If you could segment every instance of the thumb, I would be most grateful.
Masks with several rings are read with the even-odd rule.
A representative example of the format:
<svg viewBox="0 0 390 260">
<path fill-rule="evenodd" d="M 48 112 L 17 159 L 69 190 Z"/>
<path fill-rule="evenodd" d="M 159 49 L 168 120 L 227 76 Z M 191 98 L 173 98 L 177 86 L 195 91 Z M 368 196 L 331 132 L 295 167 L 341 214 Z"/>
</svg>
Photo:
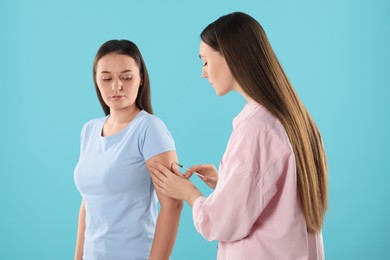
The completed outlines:
<svg viewBox="0 0 390 260">
<path fill-rule="evenodd" d="M 188 179 L 189 178 L 192 176 L 192 172 L 188 170 L 184 173 L 184 177 Z"/>
<path fill-rule="evenodd" d="M 187 178 L 187 179 L 191 177 L 191 176 L 194 174 L 192 173 L 197 171 L 197 167 L 195 166 L 190 167 L 189 170 L 188 168 L 184 174 L 185 178 Z"/>
<path fill-rule="evenodd" d="M 174 174 L 179 175 L 177 176 L 182 176 L 182 174 L 179 169 L 177 165 L 172 164 L 172 167 L 171 167 Z"/>
</svg>

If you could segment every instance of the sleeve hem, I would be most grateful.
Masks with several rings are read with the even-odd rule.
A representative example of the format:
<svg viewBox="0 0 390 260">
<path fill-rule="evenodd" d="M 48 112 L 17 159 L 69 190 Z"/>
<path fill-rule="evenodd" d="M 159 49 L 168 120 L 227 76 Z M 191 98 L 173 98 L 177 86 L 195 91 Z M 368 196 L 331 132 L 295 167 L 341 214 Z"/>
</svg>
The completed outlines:
<svg viewBox="0 0 390 260">
<path fill-rule="evenodd" d="M 175 147 L 169 147 L 171 148 L 166 148 L 152 153 L 145 156 L 144 157 L 145 162 L 149 160 L 151 158 L 160 154 L 171 151 L 176 151 Z"/>
</svg>

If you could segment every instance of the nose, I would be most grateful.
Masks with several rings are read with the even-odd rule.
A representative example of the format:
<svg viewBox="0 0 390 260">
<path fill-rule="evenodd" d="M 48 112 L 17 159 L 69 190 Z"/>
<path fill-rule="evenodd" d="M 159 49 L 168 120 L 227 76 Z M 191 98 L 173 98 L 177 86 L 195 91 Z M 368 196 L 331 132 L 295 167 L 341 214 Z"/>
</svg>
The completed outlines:
<svg viewBox="0 0 390 260">
<path fill-rule="evenodd" d="M 203 69 L 202 67 L 202 77 L 204 78 L 208 78 L 207 72 L 204 67 Z"/>
<path fill-rule="evenodd" d="M 118 91 L 122 90 L 122 82 L 119 80 L 114 80 L 112 84 L 112 91 Z"/>
</svg>

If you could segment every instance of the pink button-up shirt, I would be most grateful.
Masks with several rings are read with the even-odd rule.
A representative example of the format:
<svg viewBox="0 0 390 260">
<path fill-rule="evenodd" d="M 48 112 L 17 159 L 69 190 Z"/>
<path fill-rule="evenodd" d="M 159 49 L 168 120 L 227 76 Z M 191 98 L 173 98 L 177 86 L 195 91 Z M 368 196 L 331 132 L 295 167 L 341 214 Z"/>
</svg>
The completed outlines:
<svg viewBox="0 0 390 260">
<path fill-rule="evenodd" d="M 241 112 L 233 121 L 233 132 L 228 143 L 227 148 L 219 167 L 219 180 L 213 193 L 208 197 L 200 197 L 193 203 L 193 216 L 194 224 L 198 232 L 208 240 L 219 240 L 217 259 L 224 260 L 230 259 L 237 260 L 261 259 L 270 260 L 295 259 L 309 260 L 316 259 L 324 259 L 322 233 L 316 234 L 308 233 L 304 217 L 301 209 L 297 186 L 297 177 L 294 153 L 284 128 L 278 119 L 262 106 L 255 102 L 247 103 Z"/>
</svg>

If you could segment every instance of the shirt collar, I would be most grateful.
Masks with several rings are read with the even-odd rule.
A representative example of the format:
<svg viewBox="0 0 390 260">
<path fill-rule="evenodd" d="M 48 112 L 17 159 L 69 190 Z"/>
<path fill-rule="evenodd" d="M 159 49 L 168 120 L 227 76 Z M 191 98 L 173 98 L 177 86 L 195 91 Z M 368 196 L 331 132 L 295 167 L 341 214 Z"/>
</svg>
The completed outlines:
<svg viewBox="0 0 390 260">
<path fill-rule="evenodd" d="M 263 107 L 261 105 L 255 101 L 251 101 L 246 104 L 245 105 L 242 110 L 233 120 L 233 128 L 236 128 L 236 126 L 255 111 Z"/>
</svg>

